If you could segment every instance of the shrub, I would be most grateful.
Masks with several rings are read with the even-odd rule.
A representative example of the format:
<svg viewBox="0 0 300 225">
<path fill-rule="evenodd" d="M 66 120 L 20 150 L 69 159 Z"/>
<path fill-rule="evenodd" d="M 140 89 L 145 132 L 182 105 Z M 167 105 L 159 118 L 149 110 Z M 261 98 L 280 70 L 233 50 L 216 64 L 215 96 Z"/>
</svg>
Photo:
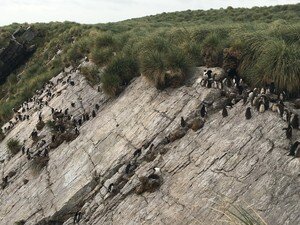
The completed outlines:
<svg viewBox="0 0 300 225">
<path fill-rule="evenodd" d="M 112 48 L 108 47 L 104 48 L 98 49 L 97 48 L 93 48 L 90 54 L 90 57 L 95 64 L 100 66 L 104 66 L 108 64 L 111 60 L 114 55 L 114 52 Z"/>
<path fill-rule="evenodd" d="M 100 81 L 99 71 L 97 66 L 93 65 L 87 65 L 89 66 L 84 66 L 80 68 L 81 72 L 85 77 L 90 85 L 93 85 L 91 86 L 98 84 Z"/>
<path fill-rule="evenodd" d="M 205 39 L 203 41 L 203 45 L 202 52 L 206 66 L 210 67 L 217 66 L 221 66 L 222 64 L 222 60 L 223 50 L 225 46 L 224 39 L 222 36 L 216 33 L 212 33 L 208 35 L 207 35 Z"/>
<path fill-rule="evenodd" d="M 143 75 L 145 75 L 157 88 L 161 90 L 168 87 L 173 86 L 173 87 L 178 86 L 183 83 L 184 79 L 188 74 L 190 66 L 190 61 L 186 55 L 182 50 L 172 47 L 174 48 L 167 50 L 169 51 L 165 53 L 157 52 L 158 51 L 150 52 L 142 58 L 142 69 Z"/>
<path fill-rule="evenodd" d="M 152 52 L 151 52 L 145 56 L 142 60 L 142 72 L 146 77 L 149 80 L 154 83 L 157 88 L 160 89 L 164 89 L 166 85 L 165 84 L 165 76 L 166 76 L 165 72 L 167 69 L 166 63 L 165 63 L 163 54 L 156 51 Z"/>
<path fill-rule="evenodd" d="M 291 95 L 295 95 L 299 94 L 300 72 L 300 67 L 298 60 L 300 57 L 300 52 L 298 44 L 288 42 L 279 37 L 269 36 L 264 32 L 257 32 L 254 34 L 249 34 L 244 37 L 245 41 L 245 44 L 242 49 L 242 55 L 239 69 L 241 73 L 251 85 L 264 85 L 270 81 L 274 81 L 276 86 L 279 90 L 283 90 L 288 91 Z"/>
<path fill-rule="evenodd" d="M 103 47 L 107 47 L 112 46 L 115 44 L 115 41 L 112 35 L 112 34 L 105 32 L 107 33 L 101 33 L 95 36 L 94 39 L 94 47 L 98 49 Z"/>
<path fill-rule="evenodd" d="M 21 145 L 20 145 L 18 140 L 12 139 L 11 139 L 7 142 L 7 146 L 11 154 L 12 155 L 16 155 L 21 149 Z"/>
<path fill-rule="evenodd" d="M 104 72 L 104 73 L 101 77 L 102 87 L 104 91 L 108 94 L 112 96 L 116 96 L 117 95 L 123 90 L 126 85 L 128 85 L 132 78 L 139 76 L 139 65 L 136 58 L 129 56 L 123 55 L 125 56 L 118 56 L 112 60 L 112 61 L 107 67 Z"/>
</svg>

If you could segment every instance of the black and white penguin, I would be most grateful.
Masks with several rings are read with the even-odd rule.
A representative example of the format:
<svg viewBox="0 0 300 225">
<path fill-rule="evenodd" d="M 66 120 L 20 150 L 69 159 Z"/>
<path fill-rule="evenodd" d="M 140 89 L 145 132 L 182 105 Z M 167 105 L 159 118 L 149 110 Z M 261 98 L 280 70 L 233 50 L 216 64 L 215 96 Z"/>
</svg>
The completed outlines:
<svg viewBox="0 0 300 225">
<path fill-rule="evenodd" d="M 107 189 L 109 193 L 111 193 L 115 190 L 114 185 L 112 182 L 108 187 Z"/>
<path fill-rule="evenodd" d="M 153 169 L 153 173 L 151 173 L 148 177 L 149 180 L 153 179 L 151 180 L 156 180 L 160 179 L 161 171 L 161 169 L 157 167 L 154 167 Z"/>
<path fill-rule="evenodd" d="M 78 128 L 76 127 L 75 126 L 75 130 L 74 130 L 76 135 L 80 135 L 78 134 L 80 133 Z"/>
<path fill-rule="evenodd" d="M 222 114 L 223 117 L 227 117 L 228 116 L 228 112 L 226 108 L 226 107 L 227 106 L 223 107 Z"/>
<path fill-rule="evenodd" d="M 293 116 L 291 118 L 291 125 L 294 129 L 298 129 L 299 127 L 299 118 L 298 114 L 293 114 Z"/>
<path fill-rule="evenodd" d="M 295 142 L 295 143 L 291 145 L 289 155 L 287 156 L 295 156 L 300 154 L 300 142 L 298 141 Z"/>
<path fill-rule="evenodd" d="M 202 118 L 206 116 L 207 114 L 206 106 L 204 105 L 202 105 L 200 112 L 200 114 Z"/>
<path fill-rule="evenodd" d="M 247 120 L 251 119 L 252 115 L 251 114 L 251 107 L 247 107 L 245 114 L 245 116 Z"/>
<path fill-rule="evenodd" d="M 287 131 L 284 133 L 286 133 L 286 137 L 287 139 L 291 139 L 292 137 L 292 132 L 293 130 L 291 125 L 289 124 L 287 128 L 283 128 L 283 130 Z"/>
<path fill-rule="evenodd" d="M 69 111 L 68 107 L 66 110 L 65 108 L 64 115 L 68 115 L 68 109 Z"/>
<path fill-rule="evenodd" d="M 128 175 L 132 174 L 135 170 L 137 167 L 135 164 L 132 164 L 131 163 L 127 164 L 127 166 L 125 168 L 125 173 Z"/>
<path fill-rule="evenodd" d="M 262 113 L 266 112 L 265 111 L 265 104 L 262 102 L 260 102 L 259 108 L 259 112 Z"/>
<path fill-rule="evenodd" d="M 281 102 L 277 104 L 277 108 L 278 114 L 281 116 L 279 117 L 283 117 L 284 111 L 284 107 L 283 102 L 282 104 Z"/>
<path fill-rule="evenodd" d="M 82 217 L 82 213 L 79 211 L 77 211 L 74 216 L 73 222 L 74 224 L 79 223 Z"/>
<path fill-rule="evenodd" d="M 181 127 L 186 127 L 187 125 L 187 124 L 183 117 L 181 117 Z"/>
<path fill-rule="evenodd" d="M 134 157 L 137 158 L 141 155 L 142 151 L 142 149 L 140 148 L 136 150 L 135 150 L 133 154 Z"/>
<path fill-rule="evenodd" d="M 92 112 L 92 117 L 96 117 L 96 113 L 94 109 Z"/>
<path fill-rule="evenodd" d="M 288 109 L 284 109 L 283 119 L 286 121 L 288 122 L 286 123 L 290 123 L 291 119 L 291 114 L 289 110 Z"/>
</svg>

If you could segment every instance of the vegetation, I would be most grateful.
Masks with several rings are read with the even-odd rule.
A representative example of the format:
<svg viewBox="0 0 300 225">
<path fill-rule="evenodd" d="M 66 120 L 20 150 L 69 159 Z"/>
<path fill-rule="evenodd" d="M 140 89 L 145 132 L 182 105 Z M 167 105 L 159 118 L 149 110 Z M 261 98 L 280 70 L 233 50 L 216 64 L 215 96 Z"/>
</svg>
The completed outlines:
<svg viewBox="0 0 300 225">
<path fill-rule="evenodd" d="M 263 85 L 267 82 L 274 81 L 279 90 L 286 90 L 291 97 L 300 95 L 300 66 L 299 62 L 300 50 L 300 13 L 300 4 L 268 7 L 254 7 L 250 9 L 228 7 L 224 9 L 203 11 L 202 10 L 167 13 L 114 23 L 91 25 L 81 25 L 71 22 L 42 24 L 44 23 L 29 24 L 40 33 L 36 41 L 37 50 L 25 65 L 15 71 L 9 77 L 4 85 L 0 86 L 0 125 L 12 117 L 12 108 L 17 107 L 24 101 L 28 99 L 50 79 L 62 71 L 64 67 L 72 65 L 77 66 L 85 56 L 91 59 L 97 66 L 90 68 L 82 68 L 82 71 L 91 85 L 101 82 L 106 93 L 113 96 L 118 95 L 134 77 L 139 76 L 140 72 L 159 89 L 181 85 L 188 74 L 189 69 L 193 66 L 222 66 L 226 69 L 233 67 L 237 68 L 240 75 L 252 86 L 258 86 Z M 10 36 L 21 24 L 13 24 L 0 28 L 0 49 L 8 44 Z M 100 79 L 97 73 L 98 69 L 105 71 Z"/>
<path fill-rule="evenodd" d="M 30 167 L 32 171 L 34 174 L 38 174 L 42 169 L 48 165 L 49 157 L 50 156 L 37 156 L 33 158 L 30 162 Z"/>
<path fill-rule="evenodd" d="M 21 145 L 20 145 L 18 140 L 12 139 L 11 139 L 7 142 L 7 146 L 9 150 L 11 155 L 16 155 L 21 149 Z"/>
<path fill-rule="evenodd" d="M 85 76 L 86 80 L 90 83 L 89 84 L 93 86 L 94 85 L 99 83 L 100 81 L 100 76 L 98 67 L 95 65 L 87 65 L 89 66 L 84 66 L 80 68 L 81 73 Z"/>
<path fill-rule="evenodd" d="M 137 60 L 137 59 L 132 56 L 121 55 L 116 57 L 115 57 L 105 70 L 104 73 L 101 78 L 101 81 L 103 85 L 102 87 L 104 91 L 108 94 L 112 96 L 115 96 L 119 94 L 123 89 L 132 79 L 133 78 L 139 75 L 139 66 Z"/>
<path fill-rule="evenodd" d="M 224 222 L 228 224 L 239 225 L 267 225 L 267 224 L 259 215 L 254 209 L 248 206 L 249 207 L 245 207 L 238 205 L 236 205 L 231 203 L 227 203 L 227 206 L 221 211 L 217 210 L 215 210 L 220 212 L 224 215 L 225 219 L 221 221 Z"/>
</svg>

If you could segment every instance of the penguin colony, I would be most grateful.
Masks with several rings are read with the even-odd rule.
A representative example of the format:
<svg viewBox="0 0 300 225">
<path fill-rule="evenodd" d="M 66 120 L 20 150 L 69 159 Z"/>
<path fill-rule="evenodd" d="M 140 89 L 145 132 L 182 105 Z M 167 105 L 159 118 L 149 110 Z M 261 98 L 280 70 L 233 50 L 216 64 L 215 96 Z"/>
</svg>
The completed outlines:
<svg viewBox="0 0 300 225">
<path fill-rule="evenodd" d="M 13 109 L 14 117 L 3 129 L 4 134 L 9 133 L 16 124 L 30 118 L 30 110 L 40 110 L 46 107 L 50 111 L 52 118 L 50 122 L 52 129 L 52 137 L 48 140 L 39 134 L 45 125 L 43 116 L 41 112 L 38 115 L 38 123 L 36 128 L 31 133 L 29 137 L 33 144 L 29 147 L 24 146 L 27 139 L 23 141 L 22 149 L 22 154 L 26 156 L 27 160 L 41 160 L 46 163 L 49 159 L 49 151 L 57 147 L 64 141 L 73 141 L 80 133 L 80 127 L 87 121 L 95 117 L 100 108 L 99 104 L 95 104 L 94 109 L 90 112 L 85 112 L 78 116 L 74 116 L 69 112 L 78 105 L 82 105 L 82 101 L 79 103 L 70 102 L 69 108 L 63 110 L 52 108 L 48 105 L 52 98 L 61 94 L 61 92 L 52 93 L 52 89 L 56 85 L 50 81 L 43 86 L 42 90 L 36 91 L 36 95 L 22 104 L 18 110 Z M 245 119 L 250 120 L 252 116 L 251 110 L 256 110 L 261 113 L 270 110 L 278 113 L 287 123 L 287 128 L 284 128 L 287 139 L 292 139 L 293 129 L 299 129 L 299 116 L 284 106 L 285 92 L 278 93 L 273 82 L 269 84 L 259 90 L 255 88 L 251 91 L 235 71 L 227 71 L 227 77 L 218 81 L 216 74 L 212 74 L 212 70 L 206 70 L 200 83 L 203 87 L 220 89 L 223 95 L 227 98 L 226 104 L 222 107 L 222 117 L 226 118 L 231 113 L 227 110 L 242 99 L 246 107 L 245 113 Z M 123 187 L 130 177 L 134 175 L 136 170 L 143 161 L 152 161 L 159 154 L 163 155 L 167 151 L 165 146 L 170 143 L 183 137 L 189 129 L 196 131 L 203 127 L 208 114 L 209 103 L 202 101 L 195 113 L 192 117 L 188 118 L 181 117 L 179 126 L 162 140 L 155 146 L 151 141 L 141 147 L 134 150 L 132 157 L 124 166 L 123 176 L 115 182 L 108 185 L 106 189 L 108 194 L 112 196 L 116 194 Z M 153 167 L 149 175 L 138 177 L 139 183 L 134 193 L 139 194 L 146 192 L 152 192 L 158 189 L 162 183 L 162 173 L 160 167 Z M 296 140 L 290 147 L 289 156 L 300 157 L 300 142 Z M 64 78 L 56 80 L 59 84 L 74 86 L 75 82 L 70 76 L 66 79 Z M 79 223 L 82 217 L 82 213 L 78 210 L 73 217 L 73 224 Z M 10 176 L 6 175 L 2 180 L 1 186 L 3 190 L 9 183 Z"/>
<path fill-rule="evenodd" d="M 285 131 L 285 137 L 291 141 L 293 137 L 293 130 L 299 130 L 299 115 L 292 110 L 286 107 L 284 103 L 286 99 L 286 93 L 283 91 L 281 92 L 276 89 L 274 82 L 267 84 L 260 89 L 256 88 L 250 90 L 240 77 L 235 70 L 231 69 L 227 71 L 227 77 L 223 79 L 217 79 L 216 74 L 212 74 L 212 70 L 205 70 L 200 84 L 208 88 L 217 88 L 221 90 L 222 95 L 227 97 L 227 102 L 224 106 L 221 113 L 223 117 L 228 117 L 228 112 L 227 108 L 231 107 L 239 101 L 243 100 L 243 105 L 247 106 L 245 112 L 245 119 L 249 121 L 252 117 L 252 108 L 260 113 L 264 113 L 264 112 L 269 110 L 277 113 L 282 119 L 286 121 L 287 127 L 282 129 Z M 299 141 L 290 144 L 290 151 L 289 156 L 300 157 L 300 152 Z M 204 115 L 204 112 L 201 112 L 201 115 Z"/>
</svg>

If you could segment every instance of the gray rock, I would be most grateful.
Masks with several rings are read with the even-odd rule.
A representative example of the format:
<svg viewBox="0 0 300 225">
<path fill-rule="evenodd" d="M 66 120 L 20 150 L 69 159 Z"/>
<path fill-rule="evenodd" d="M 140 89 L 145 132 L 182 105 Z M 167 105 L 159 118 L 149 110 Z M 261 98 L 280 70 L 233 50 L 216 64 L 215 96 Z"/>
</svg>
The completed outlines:
<svg viewBox="0 0 300 225">
<path fill-rule="evenodd" d="M 65 110 L 71 101 L 78 103 L 78 99 L 82 99 L 82 103 L 69 111 L 74 117 L 84 112 L 91 112 L 97 102 L 100 106 L 97 116 L 84 123 L 80 128 L 80 135 L 72 142 L 63 144 L 49 152 L 49 163 L 37 174 L 33 174 L 25 156 L 20 153 L 0 165 L 3 177 L 11 171 L 19 171 L 11 178 L 7 187 L 0 191 L 0 224 L 11 224 L 23 220 L 28 224 L 40 224 L 47 221 L 58 221 L 62 224 L 72 224 L 75 212 L 81 210 L 83 217 L 80 223 L 89 225 L 106 224 L 223 224 L 219 221 L 226 218 L 217 211 L 224 199 L 230 198 L 231 202 L 251 205 L 269 224 L 299 224 L 300 161 L 287 156 L 289 144 L 282 129 L 287 124 L 274 112 L 257 113 L 254 109 L 252 120 L 246 120 L 244 115 L 246 107 L 239 103 L 228 110 L 228 117 L 223 118 L 219 111 L 209 114 L 205 121 L 204 127 L 195 132 L 190 129 L 179 140 L 151 149 L 151 160 L 145 160 L 148 150 L 142 149 L 142 154 L 134 160 L 133 152 L 147 142 L 152 140 L 157 146 L 167 136 L 180 127 L 180 118 L 192 115 L 202 100 L 219 98 L 218 90 L 204 88 L 197 84 L 159 92 L 142 77 L 137 78 L 117 99 L 109 99 L 89 86 L 83 77 L 77 73 L 71 73 L 75 86 L 68 85 L 62 90 L 60 95 L 49 101 L 49 106 Z M 20 141 L 26 140 L 25 146 L 32 145 L 28 138 L 38 119 L 38 113 L 32 109 L 30 120 L 18 123 L 0 144 L 1 153 L 0 158 L 4 159 L 7 155 L 6 142 L 11 138 L 16 138 Z M 162 184 L 157 190 L 139 195 L 135 193 L 140 177 L 150 175 L 153 167 L 162 168 Z M 137 162 L 138 166 L 133 175 L 128 176 L 124 174 L 124 167 L 130 162 Z M 41 111 L 45 121 L 51 117 L 51 108 L 45 107 Z M 117 188 L 109 194 L 108 187 L 112 182 Z M 49 137 L 50 133 L 45 127 L 40 134 Z M 299 139 L 299 131 L 294 131 L 294 139 Z M 59 84 L 53 90 L 61 90 L 63 85 Z M 24 184 L 24 178 L 29 181 Z"/>
</svg>

